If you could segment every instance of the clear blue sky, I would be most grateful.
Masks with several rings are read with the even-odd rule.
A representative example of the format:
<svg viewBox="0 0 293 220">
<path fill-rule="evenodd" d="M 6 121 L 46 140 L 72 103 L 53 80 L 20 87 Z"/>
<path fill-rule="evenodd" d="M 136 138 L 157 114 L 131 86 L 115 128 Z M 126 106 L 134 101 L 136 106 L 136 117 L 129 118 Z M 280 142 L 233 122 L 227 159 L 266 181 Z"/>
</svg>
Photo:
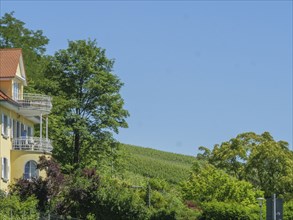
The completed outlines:
<svg viewBox="0 0 293 220">
<path fill-rule="evenodd" d="M 196 155 L 198 147 L 202 145 L 211 148 L 216 144 L 230 139 L 240 133 L 250 131 L 258 133 L 269 131 L 275 139 L 288 141 L 292 150 L 292 1 L 158 1 L 15 1 L 1 0 L 1 16 L 6 12 L 15 11 L 15 17 L 25 22 L 27 28 L 35 30 L 41 29 L 50 40 L 47 50 L 48 55 L 67 47 L 67 40 L 97 39 L 99 46 L 106 49 L 107 56 L 116 60 L 114 71 L 125 84 L 121 92 L 131 116 L 128 120 L 129 128 L 121 130 L 116 137 L 120 142 L 185 154 Z"/>
</svg>

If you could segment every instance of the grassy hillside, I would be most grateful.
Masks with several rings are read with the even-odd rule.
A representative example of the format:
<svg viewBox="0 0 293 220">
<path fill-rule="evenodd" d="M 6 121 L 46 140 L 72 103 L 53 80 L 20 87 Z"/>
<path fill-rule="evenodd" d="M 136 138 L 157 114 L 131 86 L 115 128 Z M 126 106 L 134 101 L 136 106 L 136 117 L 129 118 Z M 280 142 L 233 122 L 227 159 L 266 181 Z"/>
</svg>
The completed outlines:
<svg viewBox="0 0 293 220">
<path fill-rule="evenodd" d="M 126 160 L 125 168 L 129 172 L 139 175 L 163 179 L 171 183 L 177 183 L 187 178 L 189 174 L 190 169 L 195 158 L 191 156 L 182 155 L 168 152 L 161 151 L 149 148 L 145 148 L 131 145 L 122 145 L 122 149 L 123 149 Z"/>
</svg>

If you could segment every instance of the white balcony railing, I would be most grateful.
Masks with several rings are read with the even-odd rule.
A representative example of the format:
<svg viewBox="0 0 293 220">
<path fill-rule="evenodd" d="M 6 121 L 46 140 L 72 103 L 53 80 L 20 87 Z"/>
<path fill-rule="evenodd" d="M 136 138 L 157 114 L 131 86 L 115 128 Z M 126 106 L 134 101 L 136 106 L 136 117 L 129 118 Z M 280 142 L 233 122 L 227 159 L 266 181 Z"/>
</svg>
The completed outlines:
<svg viewBox="0 0 293 220">
<path fill-rule="evenodd" d="M 33 137 L 28 137 L 24 138 L 14 138 L 13 140 L 13 144 L 12 149 L 15 150 L 34 151 L 40 152 L 44 152 L 48 153 L 52 151 L 53 149 L 52 145 L 51 140 L 45 138 Z"/>
<path fill-rule="evenodd" d="M 51 97 L 46 95 L 40 94 L 36 94 L 24 93 L 23 95 L 23 99 L 18 99 L 17 101 L 25 111 L 25 109 L 30 110 L 35 110 L 40 111 L 45 113 L 49 113 L 51 111 L 52 107 Z"/>
</svg>

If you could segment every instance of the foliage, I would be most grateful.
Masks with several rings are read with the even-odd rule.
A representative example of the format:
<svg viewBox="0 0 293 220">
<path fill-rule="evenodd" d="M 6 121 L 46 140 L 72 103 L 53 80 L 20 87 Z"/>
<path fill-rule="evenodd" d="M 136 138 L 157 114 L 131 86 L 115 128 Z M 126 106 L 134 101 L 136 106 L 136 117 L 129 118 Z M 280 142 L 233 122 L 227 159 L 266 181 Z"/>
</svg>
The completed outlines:
<svg viewBox="0 0 293 220">
<path fill-rule="evenodd" d="M 204 152 L 196 157 L 199 159 L 205 160 L 229 174 L 241 180 L 246 180 L 252 183 L 255 187 L 264 191 L 266 196 L 271 196 L 272 193 L 276 193 L 283 196 L 286 200 L 293 199 L 293 152 L 288 149 L 288 143 L 284 141 L 280 141 L 276 142 L 268 132 L 258 135 L 252 132 L 248 132 L 246 133 L 240 134 L 230 140 L 219 145 L 215 145 L 212 151 L 204 147 L 198 148 Z"/>
<path fill-rule="evenodd" d="M 287 148 L 283 148 L 279 143 L 274 142 L 270 142 L 262 143 L 252 150 L 248 161 L 246 167 L 247 179 L 255 185 L 259 187 L 266 192 L 266 196 L 272 195 L 274 193 L 278 194 L 279 196 L 283 196 L 285 200 L 293 199 L 293 152 L 288 150 Z"/>
<path fill-rule="evenodd" d="M 217 169 L 213 166 L 207 163 L 194 162 L 193 171 L 190 176 L 188 181 L 182 182 L 182 187 L 183 195 L 186 200 L 192 200 L 196 201 L 200 203 L 205 202 L 215 201 L 224 202 L 235 202 L 239 203 L 243 205 L 254 204 L 257 197 L 262 196 L 262 192 L 254 190 L 253 186 L 249 183 L 244 181 L 240 181 L 235 178 L 230 176 L 222 171 Z"/>
<path fill-rule="evenodd" d="M 152 189 L 151 194 L 151 212 L 150 219 L 196 219 L 201 215 L 201 211 L 199 209 L 195 209 L 190 207 L 183 203 L 183 200 L 177 195 L 173 191 L 163 192 L 158 191 Z"/>
<path fill-rule="evenodd" d="M 44 181 L 40 178 L 37 178 L 32 180 L 20 179 L 18 180 L 11 190 L 12 193 L 19 196 L 24 202 L 27 199 L 31 196 L 35 196 L 38 200 L 38 209 L 42 211 L 44 211 L 46 207 L 48 200 L 47 196 L 48 194 L 46 185 L 46 181 Z"/>
<path fill-rule="evenodd" d="M 0 189 L 0 199 L 6 198 L 6 192 Z"/>
<path fill-rule="evenodd" d="M 129 182 L 114 178 L 110 178 L 103 183 L 106 183 L 105 188 L 101 191 L 103 196 L 100 198 L 104 198 L 107 206 L 102 208 L 102 213 L 112 207 L 109 212 L 113 219 L 117 219 L 115 213 L 123 219 L 196 219 L 199 213 L 187 207 L 177 195 L 173 192 L 169 186 L 166 186 L 167 182 L 163 183 L 159 180 L 149 179 L 150 189 L 148 186 L 147 182 L 139 188 L 132 186 Z M 150 206 L 148 209 L 148 197 L 150 195 Z M 105 219 L 104 215 L 99 218 Z"/>
<path fill-rule="evenodd" d="M 64 182 L 64 177 L 61 173 L 60 168 L 56 161 L 53 159 L 48 160 L 45 156 L 41 156 L 38 166 L 39 170 L 45 170 L 47 178 L 43 179 L 40 177 L 29 180 L 25 179 L 18 179 L 15 184 L 11 186 L 11 193 L 17 195 L 24 201 L 30 197 L 33 196 L 38 199 L 38 209 L 41 211 L 45 211 L 48 205 L 49 201 L 55 197 L 59 193 Z"/>
<path fill-rule="evenodd" d="M 285 201 L 283 208 L 284 212 L 283 210 L 283 219 L 286 220 L 293 220 L 293 200 L 290 201 L 286 202 Z"/>
<path fill-rule="evenodd" d="M 111 132 L 118 133 L 119 127 L 128 127 L 125 119 L 130 114 L 123 108 L 124 102 L 119 93 L 120 89 L 123 84 L 116 75 L 111 72 L 113 67 L 114 62 L 106 57 L 105 50 L 98 47 L 96 41 L 91 41 L 79 40 L 77 41 L 70 41 L 67 49 L 58 51 L 50 60 L 46 72 L 46 78 L 42 86 L 42 90 L 52 95 L 57 99 L 54 105 L 52 115 L 57 116 L 51 127 L 51 136 L 56 139 L 54 155 L 64 165 L 69 164 L 76 168 L 81 165 L 84 167 L 90 165 L 96 165 L 95 162 L 100 160 L 101 152 L 107 151 L 107 155 L 114 155 L 117 149 L 117 145 Z"/>
<path fill-rule="evenodd" d="M 26 28 L 25 23 L 17 19 L 13 16 L 14 12 L 9 13 L 5 13 L 0 20 L 0 48 L 22 48 L 26 73 L 31 86 L 29 88 L 31 91 L 37 85 L 36 81 L 41 80 L 43 71 L 44 71 L 46 60 L 44 53 L 46 49 L 45 46 L 48 44 L 49 40 L 47 37 L 43 36 L 43 32 L 40 30 L 33 31 Z"/>
<path fill-rule="evenodd" d="M 245 178 L 244 167 L 249 157 L 251 150 L 256 146 L 261 143 L 272 140 L 272 138 L 269 133 L 265 132 L 265 133 L 261 135 L 257 135 L 251 131 L 246 133 L 240 134 L 235 138 L 233 138 L 228 141 L 221 143 L 220 145 L 216 144 L 213 149 L 212 152 L 208 149 L 204 147 L 200 147 L 199 149 L 205 152 L 202 154 L 198 154 L 198 159 L 205 159 L 215 166 L 226 171 L 229 174 L 236 177 L 241 180 Z"/>
<path fill-rule="evenodd" d="M 88 218 L 97 219 L 146 219 L 148 215 L 148 211 L 146 207 L 144 199 L 141 197 L 139 192 L 129 187 L 126 183 L 114 178 L 108 177 L 100 178 L 100 176 L 91 169 L 84 172 L 77 171 L 72 175 L 70 175 L 69 180 L 63 190 L 54 201 L 55 211 L 60 215 L 67 216 L 69 215 L 76 218 L 84 219 Z M 85 175 L 85 173 L 93 173 L 90 175 Z"/>
<path fill-rule="evenodd" d="M 99 193 L 99 197 L 101 201 L 100 206 L 100 211 L 95 215 L 100 219 L 147 219 L 148 212 L 145 201 L 140 191 L 133 188 L 125 182 L 115 178 L 105 178 L 103 185 Z"/>
<path fill-rule="evenodd" d="M 4 198 L 0 198 L 0 218 L 3 219 L 10 219 L 12 215 L 14 219 L 23 219 L 25 216 L 25 219 L 29 220 L 33 220 L 38 218 L 38 213 L 36 209 L 37 204 L 37 200 L 33 197 L 28 197 L 26 200 L 22 201 L 18 196 L 14 195 L 10 195 L 10 196 Z"/>
<path fill-rule="evenodd" d="M 203 209 L 203 213 L 201 218 L 199 219 L 204 220 L 246 220 L 259 219 L 259 207 L 256 205 L 244 206 L 241 204 L 235 202 L 231 203 L 212 201 L 213 202 L 209 202 L 202 204 Z"/>
<path fill-rule="evenodd" d="M 141 198 L 139 193 L 130 188 L 124 183 L 111 178 L 104 178 L 104 182 L 101 182 L 100 177 L 94 169 L 79 169 L 69 175 L 64 176 L 60 173 L 60 169 L 54 160 L 48 160 L 42 156 L 38 167 L 47 171 L 47 178 L 43 179 L 39 178 L 37 179 L 27 180 L 19 179 L 11 189 L 14 196 L 19 195 L 23 202 L 32 196 L 35 196 L 38 200 L 38 209 L 43 212 L 47 211 L 56 213 L 62 216 L 69 216 L 83 219 L 90 218 L 115 219 L 144 219 L 148 215 L 143 195 Z"/>
<path fill-rule="evenodd" d="M 91 211 L 93 208 L 95 200 L 95 192 L 99 189 L 100 183 L 100 178 L 96 171 L 92 169 L 85 169 L 83 170 L 78 170 L 67 178 L 67 182 L 65 183 L 62 190 L 59 194 L 57 198 L 55 198 L 54 205 L 54 210 L 60 215 L 69 216 L 85 219 L 88 214 L 91 214 Z"/>
</svg>

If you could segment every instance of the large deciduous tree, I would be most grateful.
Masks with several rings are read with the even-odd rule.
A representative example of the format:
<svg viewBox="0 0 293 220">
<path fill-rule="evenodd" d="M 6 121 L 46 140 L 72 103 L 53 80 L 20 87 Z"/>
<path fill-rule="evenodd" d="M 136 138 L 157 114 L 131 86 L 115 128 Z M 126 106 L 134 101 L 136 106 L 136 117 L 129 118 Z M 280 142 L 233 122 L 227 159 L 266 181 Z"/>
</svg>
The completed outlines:
<svg viewBox="0 0 293 220">
<path fill-rule="evenodd" d="M 126 128 L 127 126 L 125 119 L 129 115 L 128 111 L 123 108 L 124 102 L 119 92 L 123 84 L 116 75 L 112 73 L 114 61 L 107 58 L 104 49 L 98 47 L 96 41 L 88 40 L 80 40 L 76 41 L 69 41 L 68 49 L 60 50 L 51 57 L 46 73 L 46 79 L 42 87 L 55 97 L 52 121 L 52 134 L 55 144 L 54 143 L 56 157 L 64 164 L 68 163 L 77 167 L 81 164 L 89 164 L 101 159 L 101 152 L 107 151 L 110 155 L 115 149 L 115 141 L 113 137 L 113 133 L 117 133 L 120 127 Z"/>
<path fill-rule="evenodd" d="M 247 163 L 245 171 L 247 175 L 246 179 L 266 192 L 266 196 L 270 196 L 274 193 L 280 194 L 284 196 L 286 200 L 293 200 L 293 152 L 289 150 L 283 145 L 280 143 L 271 141 L 260 144 L 252 150 Z"/>
<path fill-rule="evenodd" d="M 207 202 L 215 201 L 222 202 L 235 202 L 240 203 L 243 205 L 255 204 L 256 197 L 262 196 L 262 191 L 255 191 L 253 186 L 251 183 L 244 181 L 240 181 L 234 177 L 232 177 L 221 170 L 217 169 L 213 165 L 203 162 L 195 161 L 193 166 L 192 171 L 188 180 L 182 183 L 182 187 L 183 197 L 188 200 L 193 200 L 200 203 Z"/>
<path fill-rule="evenodd" d="M 246 180 L 251 182 L 256 187 L 264 191 L 266 196 L 269 196 L 273 193 L 281 194 L 288 200 L 293 198 L 293 152 L 289 150 L 287 141 L 275 141 L 268 131 L 263 133 L 264 134 L 259 135 L 252 132 L 248 132 L 237 135 L 237 137 L 223 143 L 215 145 L 212 151 L 204 147 L 199 148 L 204 152 L 202 154 L 198 154 L 197 158 L 205 160 L 229 174 L 236 177 L 241 180 Z"/>
</svg>

